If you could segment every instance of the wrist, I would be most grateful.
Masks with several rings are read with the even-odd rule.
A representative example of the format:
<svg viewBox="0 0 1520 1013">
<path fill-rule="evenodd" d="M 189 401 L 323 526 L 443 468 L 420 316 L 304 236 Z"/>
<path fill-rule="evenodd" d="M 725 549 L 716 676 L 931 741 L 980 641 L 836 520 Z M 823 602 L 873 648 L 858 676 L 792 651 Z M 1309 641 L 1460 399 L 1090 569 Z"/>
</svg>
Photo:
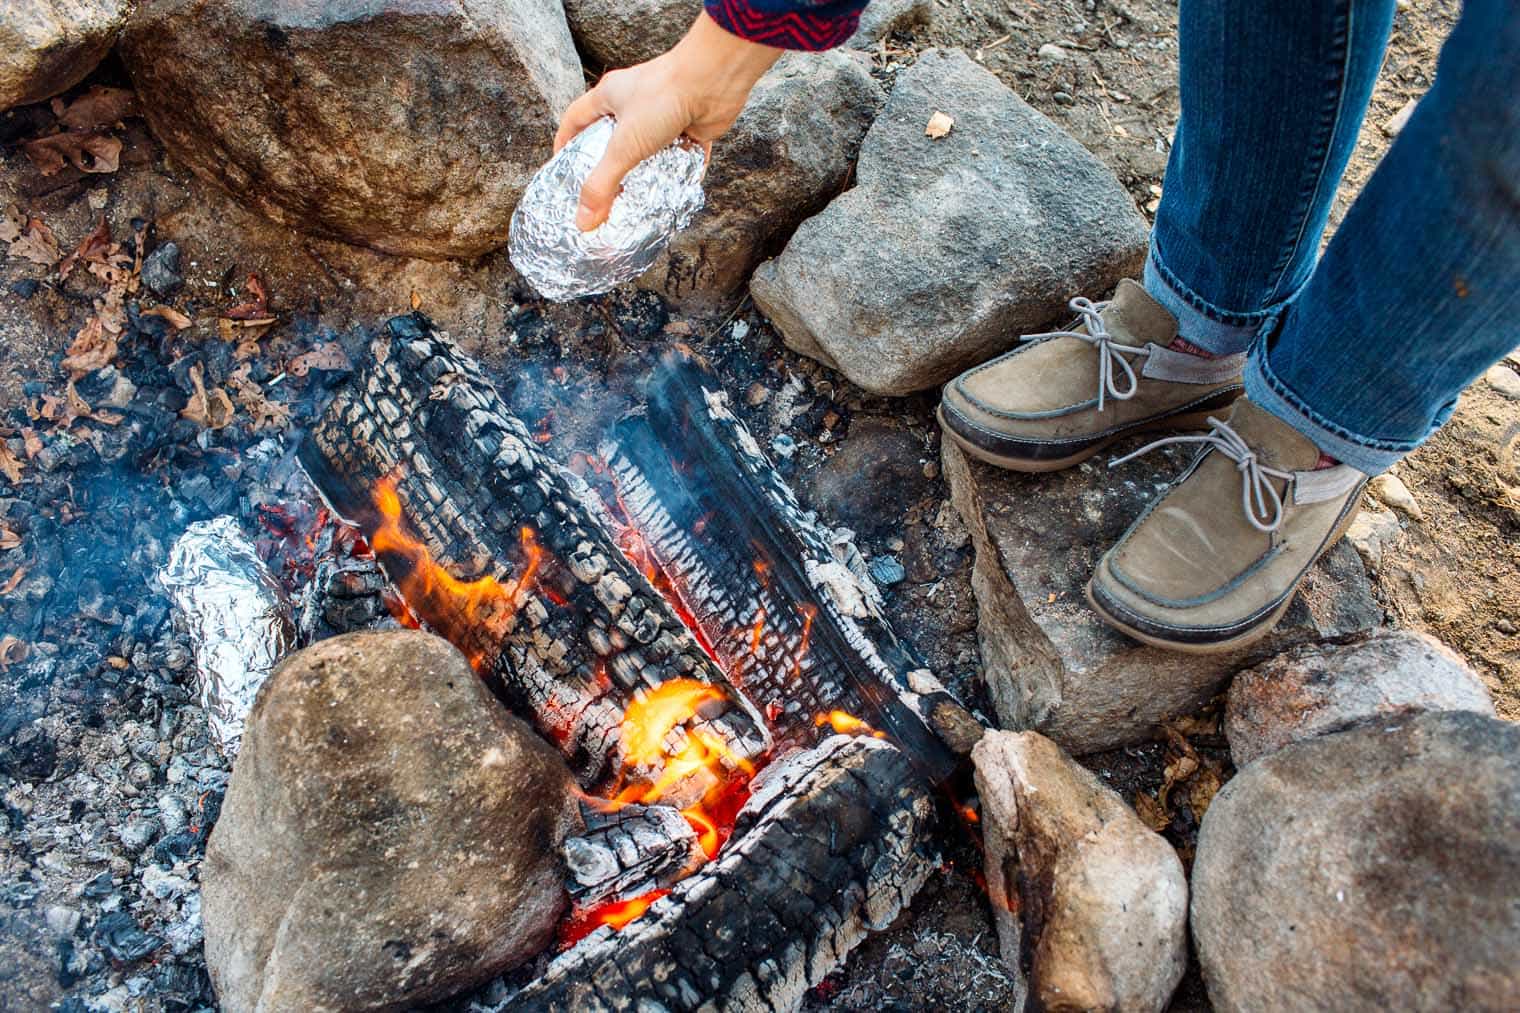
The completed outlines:
<svg viewBox="0 0 1520 1013">
<path fill-rule="evenodd" d="M 785 50 L 741 38 L 721 27 L 704 11 L 700 12 L 688 32 L 669 54 L 678 73 L 708 91 L 714 91 L 742 103 L 754 85 L 779 58 Z"/>
</svg>

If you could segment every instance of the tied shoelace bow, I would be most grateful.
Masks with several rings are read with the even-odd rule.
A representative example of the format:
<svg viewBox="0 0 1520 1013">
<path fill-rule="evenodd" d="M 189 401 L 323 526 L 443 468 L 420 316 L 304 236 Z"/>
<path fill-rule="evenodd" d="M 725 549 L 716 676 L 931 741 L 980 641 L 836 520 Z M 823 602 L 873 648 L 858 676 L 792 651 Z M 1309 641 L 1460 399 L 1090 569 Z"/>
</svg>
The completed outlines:
<svg viewBox="0 0 1520 1013">
<path fill-rule="evenodd" d="M 1095 303 L 1084 297 L 1076 297 L 1068 303 L 1069 308 L 1081 317 L 1086 331 L 1064 330 L 1022 336 L 1020 341 L 1037 341 L 1060 337 L 1071 337 L 1093 345 L 1098 353 L 1099 375 L 1097 406 L 1099 413 L 1104 410 L 1106 399 L 1127 400 L 1134 396 L 1138 388 L 1138 377 L 1125 355 L 1149 356 L 1149 349 L 1114 342 L 1099 314 L 1111 304 L 1107 301 Z M 1128 389 L 1121 389 L 1116 382 L 1116 377 L 1121 374 L 1128 380 Z"/>
<path fill-rule="evenodd" d="M 1208 421 L 1212 428 L 1209 433 L 1171 436 L 1154 441 L 1129 454 L 1110 462 L 1110 467 L 1116 467 L 1153 450 L 1169 444 L 1201 443 L 1233 460 L 1242 478 L 1242 505 L 1248 521 L 1260 532 L 1271 534 L 1279 528 L 1283 519 L 1283 499 L 1270 480 L 1274 478 L 1291 482 L 1294 477 L 1292 472 L 1280 470 L 1263 464 L 1242 437 L 1225 422 L 1209 416 Z"/>
</svg>

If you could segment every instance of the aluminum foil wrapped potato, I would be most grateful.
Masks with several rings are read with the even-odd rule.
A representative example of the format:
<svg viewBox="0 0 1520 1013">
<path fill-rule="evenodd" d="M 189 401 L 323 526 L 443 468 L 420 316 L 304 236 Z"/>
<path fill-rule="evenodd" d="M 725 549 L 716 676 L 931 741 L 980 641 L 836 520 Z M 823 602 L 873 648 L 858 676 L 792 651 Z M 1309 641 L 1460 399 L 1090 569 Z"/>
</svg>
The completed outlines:
<svg viewBox="0 0 1520 1013">
<path fill-rule="evenodd" d="M 581 232 L 574 223 L 581 186 L 599 162 L 612 137 L 614 120 L 605 116 L 577 135 L 536 173 L 515 210 L 510 227 L 509 254 L 512 264 L 544 298 L 560 301 L 604 293 L 648 270 L 675 232 L 685 228 L 703 205 L 702 179 L 706 158 L 700 147 L 681 139 L 640 163 L 629 172 L 605 222 L 590 232 Z"/>
</svg>

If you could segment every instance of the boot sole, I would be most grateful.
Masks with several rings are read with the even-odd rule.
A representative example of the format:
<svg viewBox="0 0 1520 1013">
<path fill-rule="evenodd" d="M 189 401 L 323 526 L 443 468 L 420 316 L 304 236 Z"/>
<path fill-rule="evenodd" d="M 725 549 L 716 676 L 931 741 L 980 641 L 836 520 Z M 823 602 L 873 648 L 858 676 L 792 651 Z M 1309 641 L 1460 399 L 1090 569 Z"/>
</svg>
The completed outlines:
<svg viewBox="0 0 1520 1013">
<path fill-rule="evenodd" d="M 1209 642 L 1189 642 L 1175 641 L 1140 631 L 1114 616 L 1100 605 L 1093 591 L 1093 576 L 1085 586 L 1085 597 L 1092 610 L 1107 624 L 1141 643 L 1180 653 L 1199 655 L 1224 653 L 1248 647 L 1265 637 L 1273 630 L 1296 598 L 1298 590 L 1309 570 L 1340 541 L 1360 511 L 1359 507 L 1348 511 L 1347 515 L 1332 532 L 1322 548 L 1297 579 L 1278 607 L 1258 621 L 1256 625 L 1242 633 L 1225 640 Z M 1363 485 L 1354 495 L 1358 498 L 1362 495 Z"/>
<path fill-rule="evenodd" d="M 976 445 L 965 438 L 948 424 L 941 407 L 936 409 L 936 416 L 942 431 L 964 452 L 982 462 L 1007 470 L 1024 473 L 1046 473 L 1068 469 L 1089 459 L 1119 440 L 1132 435 L 1163 431 L 1174 431 L 1206 428 L 1209 416 L 1218 416 L 1222 409 L 1215 408 L 1182 414 L 1165 416 L 1118 431 L 1067 457 L 1050 459 L 1034 459 L 999 454 Z"/>
</svg>

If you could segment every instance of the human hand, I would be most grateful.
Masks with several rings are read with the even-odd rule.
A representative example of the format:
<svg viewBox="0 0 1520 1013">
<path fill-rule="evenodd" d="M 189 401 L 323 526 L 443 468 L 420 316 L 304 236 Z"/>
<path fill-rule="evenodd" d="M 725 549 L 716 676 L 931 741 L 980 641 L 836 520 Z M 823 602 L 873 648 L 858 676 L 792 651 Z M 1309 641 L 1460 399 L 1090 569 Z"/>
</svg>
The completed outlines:
<svg viewBox="0 0 1520 1013">
<path fill-rule="evenodd" d="M 605 74 L 595 86 L 570 105 L 562 118 L 553 146 L 556 152 L 583 129 L 605 114 L 615 117 L 616 126 L 604 156 L 583 185 L 576 217 L 577 228 L 588 232 L 606 220 L 626 172 L 684 134 L 702 145 L 710 156 L 711 144 L 735 122 L 754 84 L 783 52 L 779 49 L 741 39 L 718 26 L 703 11 L 684 38 L 667 53 L 639 65 Z"/>
</svg>

